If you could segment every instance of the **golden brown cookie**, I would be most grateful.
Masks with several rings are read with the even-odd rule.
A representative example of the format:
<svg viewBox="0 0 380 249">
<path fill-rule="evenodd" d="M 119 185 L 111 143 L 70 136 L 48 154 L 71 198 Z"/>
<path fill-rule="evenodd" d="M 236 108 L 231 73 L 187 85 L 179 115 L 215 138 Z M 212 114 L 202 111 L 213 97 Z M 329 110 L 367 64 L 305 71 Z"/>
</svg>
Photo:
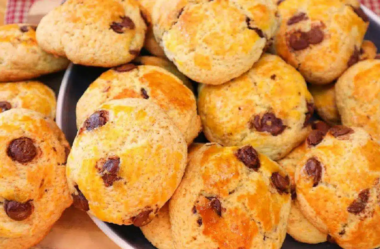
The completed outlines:
<svg viewBox="0 0 380 249">
<path fill-rule="evenodd" d="M 376 141 L 380 142 L 380 60 L 366 60 L 361 62 L 360 62 L 348 69 L 339 79 L 335 87 L 337 103 L 338 109 L 342 119 L 342 123 L 347 126 L 361 127 L 371 134 Z"/>
<path fill-rule="evenodd" d="M 262 153 L 274 160 L 279 160 L 304 141 L 310 129 L 309 122 L 314 110 L 314 101 L 308 90 L 304 79 L 294 68 L 287 64 L 278 56 L 266 54 L 260 60 L 250 71 L 228 83 L 219 86 L 201 85 L 199 89 L 198 105 L 205 135 L 209 141 L 216 142 L 226 146 L 232 146 L 237 145 L 241 146 L 249 144 Z"/>
<path fill-rule="evenodd" d="M 169 205 L 167 202 L 159 211 L 154 219 L 148 224 L 140 228 L 146 238 L 158 249 L 174 249 L 169 213 Z"/>
<path fill-rule="evenodd" d="M 283 59 L 300 71 L 308 83 L 317 84 L 327 84 L 332 82 L 338 78 L 347 68 L 359 61 L 361 45 L 369 24 L 369 19 L 361 8 L 358 0 L 286 0 L 284 1 L 279 1 L 279 12 L 281 19 L 280 29 L 275 38 L 275 50 Z"/>
<path fill-rule="evenodd" d="M 318 114 L 324 121 L 332 125 L 336 125 L 341 123 L 341 119 L 338 110 L 336 102 L 335 89 L 335 83 L 327 85 L 309 85 L 309 90 L 312 95 L 314 99 L 315 107 Z"/>
<path fill-rule="evenodd" d="M 100 220 L 121 225 L 129 225 L 142 226 L 147 224 L 152 220 L 159 210 L 171 197 L 181 181 L 186 166 L 187 152 L 187 146 L 182 134 L 166 114 L 156 105 L 147 99 L 128 99 L 112 100 L 101 105 L 84 121 L 75 139 L 67 164 L 67 174 L 70 190 L 74 199 L 74 206 L 95 216 Z"/>
<path fill-rule="evenodd" d="M 37 40 L 42 49 L 53 54 L 66 57 L 75 64 L 80 64 L 90 66 L 111 67 L 130 62 L 138 55 L 143 45 L 146 31 L 146 25 L 141 15 L 138 3 L 134 0 L 68 0 L 43 17 L 37 29 Z"/>
<path fill-rule="evenodd" d="M 214 1 L 188 0 L 175 0 L 169 1 L 161 0 L 156 3 L 153 15 L 154 32 L 156 39 L 164 50 L 166 55 L 178 68 L 184 74 L 193 80 L 200 83 L 215 85 L 223 84 L 241 75 L 250 69 L 259 58 L 271 42 L 279 24 L 276 15 L 277 5 L 271 0 L 254 0 L 246 1 L 218 0 Z"/>
<path fill-rule="evenodd" d="M 38 45 L 36 39 L 36 31 L 35 33 L 36 26 L 25 24 L 10 24 L 8 25 L 0 26 L 0 82 L 15 81 L 19 81 L 26 80 L 38 77 L 42 75 L 64 70 L 68 66 L 69 62 L 67 59 L 51 55 L 42 50 Z"/>
<path fill-rule="evenodd" d="M 9 110 L 9 109 L 20 108 L 28 109 L 36 111 L 42 114 L 46 117 L 55 118 L 56 108 L 56 99 L 55 94 L 49 87 L 38 81 L 28 81 L 24 82 L 0 83 L 0 113 Z"/>
<path fill-rule="evenodd" d="M 38 243 L 50 229 L 53 224 L 58 220 L 65 209 L 70 206 L 72 202 L 65 174 L 67 157 L 70 147 L 63 134 L 52 120 L 46 118 L 41 114 L 31 110 L 23 109 L 13 109 L 0 114 L 0 141 L 2 150 L 0 152 L 0 201 L 1 205 L 0 212 L 0 248 L 25 249 Z"/>
<path fill-rule="evenodd" d="M 82 126 L 83 121 L 91 115 L 98 106 L 105 102 L 113 99 L 136 98 L 148 99 L 161 107 L 167 113 L 183 134 L 187 143 L 190 144 L 201 130 L 200 118 L 197 114 L 196 103 L 194 94 L 182 83 L 180 79 L 166 70 L 156 66 L 135 66 L 132 64 L 128 64 L 110 70 L 102 74 L 96 81 L 92 83 L 78 102 L 77 107 L 77 127 Z"/>
<path fill-rule="evenodd" d="M 290 206 L 290 197 L 289 178 L 284 170 L 275 163 L 249 146 L 241 147 L 225 147 L 215 144 L 206 144 L 197 147 L 190 152 L 189 161 L 184 178 L 169 204 L 170 217 L 175 248 L 189 249 L 218 248 L 222 249 L 233 248 L 281 248 L 286 235 L 286 227 Z"/>
<path fill-rule="evenodd" d="M 295 177 L 297 192 L 297 199 L 302 212 L 309 221 L 323 233 L 328 233 L 342 248 L 353 249 L 360 249 L 375 248 L 380 246 L 380 229 L 378 225 L 380 221 L 380 208 L 379 204 L 380 188 L 380 163 L 379 159 L 380 145 L 372 139 L 370 135 L 361 128 L 351 128 L 344 126 L 335 126 L 330 129 L 326 136 L 321 135 L 309 140 L 308 144 L 309 148 L 302 159 L 298 162 Z"/>
<path fill-rule="evenodd" d="M 360 61 L 370 59 L 374 59 L 376 56 L 377 52 L 377 48 L 374 43 L 368 40 L 364 40 L 361 47 L 360 54 Z"/>
</svg>

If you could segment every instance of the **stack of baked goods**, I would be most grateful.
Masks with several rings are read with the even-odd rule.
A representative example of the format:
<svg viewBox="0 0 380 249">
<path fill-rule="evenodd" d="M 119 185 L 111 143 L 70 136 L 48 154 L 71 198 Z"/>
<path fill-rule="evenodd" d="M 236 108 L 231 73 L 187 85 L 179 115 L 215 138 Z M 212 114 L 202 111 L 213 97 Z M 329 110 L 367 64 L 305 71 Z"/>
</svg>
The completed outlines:
<svg viewBox="0 0 380 249">
<path fill-rule="evenodd" d="M 24 92 L 41 96 L 35 108 L 46 116 L 54 117 L 54 111 L 40 107 L 49 101 L 38 83 L 10 83 L 3 86 L 16 91 L 1 102 L 0 127 L 9 140 L 4 140 L 3 182 L 16 188 L 4 187 L 4 211 L 0 211 L 1 240 L 8 241 L 20 240 L 18 248 L 28 248 L 27 242 L 46 233 L 37 226 L 49 227 L 72 199 L 63 200 L 67 190 L 71 194 L 74 206 L 106 222 L 140 227 L 148 240 L 159 249 L 178 249 L 213 248 L 226 249 L 281 248 L 287 233 L 299 242 L 313 244 L 325 242 L 335 243 L 344 248 L 366 249 L 380 247 L 380 160 L 380 61 L 375 58 L 377 49 L 371 41 L 362 41 L 370 23 L 357 0 L 257 0 L 243 1 L 221 0 L 68 0 L 43 18 L 37 29 L 37 43 L 24 36 L 35 33 L 31 26 L 3 27 L 4 32 L 19 35 L 20 46 L 4 58 L 7 80 L 22 80 L 58 70 L 67 65 L 64 57 L 76 64 L 109 68 L 89 86 L 77 104 L 76 112 L 78 132 L 67 160 L 56 160 L 51 155 L 64 155 L 63 136 L 48 118 L 35 119 L 39 114 L 16 110 L 6 111 L 14 106 L 34 109 L 23 102 Z M 19 64 L 11 60 L 29 52 L 21 49 L 34 43 L 33 63 Z M 40 201 L 44 212 L 33 218 L 33 213 L 39 212 L 37 198 L 43 195 L 52 195 L 47 202 Z M 47 177 L 55 168 L 61 170 L 65 165 L 68 189 L 62 174 Z M 202 129 L 206 139 L 201 143 L 192 143 Z M 55 143 L 49 141 L 44 129 L 51 129 Z M 59 205 L 52 201 L 61 190 Z M 21 141 L 13 140 L 18 128 Z M 55 166 L 43 168 L 45 161 Z M 49 145 L 49 151 L 43 151 L 43 144 Z M 32 193 L 22 195 L 17 191 L 27 191 Z M 17 221 L 21 216 L 29 222 Z"/>
</svg>

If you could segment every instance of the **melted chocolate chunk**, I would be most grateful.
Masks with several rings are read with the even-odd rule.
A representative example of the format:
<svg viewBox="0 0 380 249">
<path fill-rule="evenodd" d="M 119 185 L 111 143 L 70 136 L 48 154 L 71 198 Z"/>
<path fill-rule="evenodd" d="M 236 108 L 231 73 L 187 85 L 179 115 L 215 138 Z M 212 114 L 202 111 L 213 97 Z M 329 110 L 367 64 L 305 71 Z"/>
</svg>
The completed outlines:
<svg viewBox="0 0 380 249">
<path fill-rule="evenodd" d="M 144 88 L 141 88 L 141 94 L 144 99 L 149 99 L 149 96 L 147 92 Z"/>
<path fill-rule="evenodd" d="M 308 145 L 311 146 L 315 146 L 317 145 L 323 140 L 325 133 L 321 131 L 317 130 L 313 130 L 309 135 L 306 140 Z"/>
<path fill-rule="evenodd" d="M 113 31 L 120 34 L 124 33 L 127 29 L 131 30 L 135 29 L 135 25 L 132 19 L 126 16 L 125 17 L 121 17 L 121 22 L 113 22 L 110 26 Z"/>
<path fill-rule="evenodd" d="M 273 184 L 276 188 L 278 192 L 278 193 L 282 194 L 283 193 L 289 193 L 290 181 L 289 176 L 283 176 L 278 172 L 272 173 L 271 180 Z"/>
<path fill-rule="evenodd" d="M 33 204 L 32 206 L 32 201 L 29 201 L 25 203 L 21 203 L 14 201 L 5 200 L 4 205 L 4 209 L 8 217 L 12 219 L 17 221 L 21 221 L 27 219 L 32 213 L 34 209 Z"/>
<path fill-rule="evenodd" d="M 339 138 L 339 137 L 354 133 L 354 130 L 348 127 L 340 125 L 339 125 L 332 127 L 329 131 L 335 138 Z"/>
<path fill-rule="evenodd" d="M 284 125 L 283 124 L 282 120 L 276 117 L 275 114 L 271 113 L 265 113 L 261 118 L 257 114 L 254 118 L 253 122 L 250 123 L 250 127 L 254 127 L 257 131 L 262 132 L 268 132 L 274 136 L 276 136 L 280 134 L 285 130 L 286 126 Z"/>
<path fill-rule="evenodd" d="M 150 208 L 148 208 L 148 209 L 141 212 L 137 215 L 138 216 L 133 217 L 132 221 L 134 226 L 139 227 L 146 225 L 151 221 L 150 216 L 150 214 L 154 211 Z"/>
<path fill-rule="evenodd" d="M 200 226 L 202 226 L 203 223 L 202 218 L 198 218 L 197 220 L 197 224 Z"/>
<path fill-rule="evenodd" d="M 220 200 L 216 197 L 212 197 L 210 198 L 206 198 L 210 200 L 210 205 L 215 212 L 221 217 L 222 215 L 222 208 Z"/>
<path fill-rule="evenodd" d="M 77 190 L 78 194 L 72 194 L 73 200 L 73 206 L 78 209 L 85 212 L 89 211 L 89 206 L 88 201 L 83 194 L 79 189 L 78 186 L 75 186 L 76 190 Z"/>
<path fill-rule="evenodd" d="M 249 168 L 257 171 L 260 167 L 260 164 L 259 155 L 255 149 L 251 146 L 246 146 L 239 149 L 238 150 L 235 154 L 235 156 Z"/>
<path fill-rule="evenodd" d="M 109 115 L 108 111 L 102 110 L 98 111 L 97 111 L 93 114 L 85 121 L 84 126 L 87 131 L 90 131 L 105 125 L 108 121 L 108 117 Z"/>
<path fill-rule="evenodd" d="M 308 112 L 305 115 L 305 119 L 303 127 L 307 127 L 310 123 L 310 121 L 314 113 L 315 107 L 314 108 L 314 103 L 311 103 L 307 102 L 307 108 Z"/>
<path fill-rule="evenodd" d="M 11 141 L 7 149 L 7 155 L 14 161 L 16 161 L 20 163 L 27 163 L 33 160 L 37 155 L 37 149 L 33 142 L 33 140 L 29 138 L 25 137 L 20 137 L 22 138 L 18 138 Z"/>
<path fill-rule="evenodd" d="M 115 181 L 118 180 L 118 175 L 120 164 L 120 158 L 118 157 L 111 157 L 106 160 L 99 170 L 103 180 L 106 187 L 108 187 L 112 186 Z"/>
<path fill-rule="evenodd" d="M 356 8 L 352 7 L 355 13 L 365 22 L 369 22 L 369 18 L 368 17 L 365 13 L 360 7 L 358 8 Z"/>
<path fill-rule="evenodd" d="M 12 107 L 10 103 L 6 101 L 0 101 L 0 106 L 1 112 L 3 112 L 11 109 Z"/>
<path fill-rule="evenodd" d="M 132 70 L 136 68 L 138 68 L 133 64 L 125 64 L 120 66 L 119 66 L 113 69 L 116 71 L 119 72 L 127 72 Z"/>
<path fill-rule="evenodd" d="M 309 46 L 308 37 L 309 36 L 305 33 L 300 31 L 295 31 L 297 32 L 292 33 L 289 38 L 289 45 L 293 50 L 297 51 L 305 49 Z"/>
<path fill-rule="evenodd" d="M 307 32 L 308 39 L 308 43 L 311 44 L 317 44 L 321 43 L 324 39 L 324 34 L 322 30 L 321 30 L 319 26 L 315 26 L 317 27 L 313 27 L 309 32 Z"/>
<path fill-rule="evenodd" d="M 308 20 L 308 18 L 306 14 L 307 13 L 300 12 L 302 13 L 299 13 L 295 15 L 288 20 L 287 25 L 291 25 L 295 24 L 304 20 Z"/>
<path fill-rule="evenodd" d="M 319 183 L 321 181 L 322 175 L 322 167 L 320 162 L 315 158 L 311 158 L 306 162 L 305 169 L 306 173 L 310 176 L 313 177 L 313 187 L 316 187 Z"/>
<path fill-rule="evenodd" d="M 354 51 L 350 58 L 349 59 L 348 63 L 347 61 L 347 66 L 350 67 L 355 64 L 360 60 L 360 50 L 358 50 L 355 46 Z"/>
<path fill-rule="evenodd" d="M 352 213 L 357 215 L 364 211 L 367 204 L 369 200 L 370 195 L 370 191 L 369 189 L 365 189 L 359 193 L 358 198 L 351 203 L 351 205 L 347 208 L 347 212 Z"/>
<path fill-rule="evenodd" d="M 326 123 L 322 121 L 318 121 L 320 120 L 316 121 L 312 124 L 312 128 L 313 130 L 317 130 L 323 132 L 325 136 L 326 133 L 327 135 L 327 133 L 330 128 L 330 126 Z"/>
</svg>

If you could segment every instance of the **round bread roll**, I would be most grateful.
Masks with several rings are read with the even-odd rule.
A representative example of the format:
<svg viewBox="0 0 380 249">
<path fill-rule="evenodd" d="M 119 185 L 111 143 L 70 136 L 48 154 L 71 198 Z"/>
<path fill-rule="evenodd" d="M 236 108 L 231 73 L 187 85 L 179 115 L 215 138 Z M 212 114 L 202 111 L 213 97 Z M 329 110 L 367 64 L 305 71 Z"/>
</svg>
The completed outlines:
<svg viewBox="0 0 380 249">
<path fill-rule="evenodd" d="M 148 52 L 155 56 L 163 58 L 166 58 L 165 54 L 163 50 L 160 46 L 155 39 L 153 31 L 152 18 L 153 9 L 156 2 L 156 0 L 136 0 L 139 2 L 144 19 L 147 23 L 148 27 L 145 40 L 144 47 Z"/>
<path fill-rule="evenodd" d="M 249 144 L 261 153 L 266 155 L 273 160 L 279 160 L 285 156 L 305 139 L 310 130 L 309 122 L 314 110 L 313 98 L 308 91 L 304 79 L 294 68 L 287 64 L 278 56 L 266 54 L 260 60 L 250 71 L 240 77 L 220 86 L 203 85 L 199 87 L 199 95 L 198 104 L 204 132 L 209 141 L 219 143 L 226 146 L 241 146 Z"/>
<path fill-rule="evenodd" d="M 0 26 L 0 72 L 1 70 L 0 78 L 0 82 L 15 81 L 19 81 L 26 80 L 38 77 L 42 75 L 64 70 L 68 66 L 69 62 L 67 59 L 54 56 L 43 51 L 38 45 L 36 39 L 36 26 L 25 24 L 10 24 L 8 25 Z"/>
<path fill-rule="evenodd" d="M 297 164 L 303 157 L 306 153 L 308 146 L 305 142 L 303 144 L 296 148 L 282 160 L 278 161 L 279 165 L 283 167 L 289 175 L 291 184 L 292 196 L 292 201 L 290 213 L 287 226 L 287 233 L 291 236 L 297 241 L 304 243 L 312 244 L 316 244 L 326 242 L 328 235 L 321 232 L 310 223 L 301 212 L 297 198 L 295 182 L 294 175 L 296 170 Z M 311 139 L 317 134 L 321 133 L 326 134 L 330 128 L 329 125 L 321 121 L 317 121 L 312 124 L 313 130 L 310 136 Z"/>
<path fill-rule="evenodd" d="M 34 111 L 25 109 L 13 109 L 0 114 L 0 141 L 2 149 L 0 153 L 0 201 L 1 205 L 0 212 L 0 248 L 24 249 L 29 248 L 38 243 L 49 231 L 51 227 L 60 217 L 64 210 L 70 206 L 72 202 L 65 174 L 66 168 L 66 162 L 70 147 L 63 134 L 53 121 Z"/>
<path fill-rule="evenodd" d="M 358 63 L 346 71 L 340 78 L 336 84 L 335 89 L 338 109 L 342 119 L 342 123 L 347 126 L 361 127 L 371 134 L 376 141 L 380 142 L 380 60 L 367 60 Z"/>
<path fill-rule="evenodd" d="M 42 49 L 53 54 L 66 57 L 74 63 L 88 66 L 111 67 L 130 62 L 139 54 L 144 42 L 146 29 L 146 25 L 141 15 L 138 3 L 134 0 L 68 0 L 43 17 L 37 29 L 37 40 Z"/>
<path fill-rule="evenodd" d="M 317 84 L 327 84 L 332 82 L 338 78 L 347 68 L 359 61 L 361 45 L 369 24 L 369 19 L 361 8 L 358 0 L 331 0 L 327 1 L 313 0 L 308 1 L 294 0 L 287 0 L 283 1 L 279 1 L 279 12 L 281 19 L 280 29 L 275 38 L 275 50 L 283 59 L 300 71 L 308 83 Z"/>
<path fill-rule="evenodd" d="M 342 248 L 355 249 L 375 248 L 380 246 L 380 229 L 378 225 L 380 221 L 379 195 L 380 191 L 380 163 L 379 159 L 380 145 L 372 139 L 370 135 L 361 128 L 351 128 L 344 126 L 335 126 L 330 129 L 326 136 L 322 132 L 308 137 L 307 144 L 309 148 L 297 165 L 295 177 L 299 206 L 306 218 L 323 233 L 328 233 Z"/>
<path fill-rule="evenodd" d="M 28 109 L 36 111 L 42 114 L 46 117 L 53 119 L 55 118 L 56 110 L 56 99 L 55 94 L 49 87 L 38 81 L 27 81 L 24 82 L 0 83 L 0 113 L 9 110 L 9 109 L 20 108 Z"/>
<path fill-rule="evenodd" d="M 187 146 L 182 134 L 169 118 L 158 106 L 147 100 L 141 99 L 122 99 L 107 102 L 103 104 L 89 116 L 80 129 L 74 142 L 72 151 L 68 159 L 67 174 L 70 189 L 74 199 L 74 206 L 91 214 L 103 221 L 123 225 L 129 225 L 142 226 L 148 224 L 154 217 L 162 206 L 168 201 L 181 181 L 186 166 L 187 152 Z"/>
<path fill-rule="evenodd" d="M 88 88 L 77 104 L 77 126 L 81 127 L 85 119 L 89 117 L 100 104 L 113 99 L 136 98 L 148 99 L 161 107 L 168 115 L 183 134 L 187 143 L 190 144 L 200 131 L 201 127 L 200 119 L 197 113 L 195 96 L 178 78 L 166 70 L 156 66 L 139 66 L 137 67 L 132 64 L 128 64 L 110 70 L 104 73 L 94 82 Z"/>
<path fill-rule="evenodd" d="M 277 29 L 278 23 L 276 15 L 277 5 L 271 0 L 233 1 L 229 0 L 205 1 L 176 0 L 170 1 L 161 0 L 156 3 L 153 14 L 154 31 L 156 39 L 163 48 L 167 56 L 178 68 L 184 74 L 195 81 L 206 84 L 219 85 L 239 76 L 248 71 L 259 58 L 271 42 L 273 36 Z"/>
<path fill-rule="evenodd" d="M 165 69 L 179 78 L 189 89 L 193 91 L 194 90 L 192 84 L 192 82 L 184 75 L 180 72 L 178 70 L 175 65 L 166 59 L 158 57 L 150 56 L 138 56 L 134 61 L 135 64 L 142 65 L 146 65 L 157 66 Z"/>
<path fill-rule="evenodd" d="M 158 249 L 174 249 L 169 213 L 169 204 L 167 203 L 160 209 L 156 217 L 148 224 L 140 228 L 146 238 Z"/>
<path fill-rule="evenodd" d="M 169 211 L 175 248 L 190 249 L 218 248 L 222 249 L 233 248 L 244 248 L 248 249 L 259 248 L 281 248 L 286 235 L 286 226 L 290 208 L 290 182 L 285 170 L 250 146 L 240 147 L 225 147 L 215 144 L 206 144 L 194 148 L 188 164 L 184 178 L 169 204 Z"/>
<path fill-rule="evenodd" d="M 335 84 L 331 84 L 327 85 L 310 85 L 309 90 L 312 95 L 314 99 L 315 107 L 318 114 L 324 121 L 332 125 L 336 125 L 341 123 L 341 119 L 338 110 L 336 102 L 335 89 Z"/>
</svg>

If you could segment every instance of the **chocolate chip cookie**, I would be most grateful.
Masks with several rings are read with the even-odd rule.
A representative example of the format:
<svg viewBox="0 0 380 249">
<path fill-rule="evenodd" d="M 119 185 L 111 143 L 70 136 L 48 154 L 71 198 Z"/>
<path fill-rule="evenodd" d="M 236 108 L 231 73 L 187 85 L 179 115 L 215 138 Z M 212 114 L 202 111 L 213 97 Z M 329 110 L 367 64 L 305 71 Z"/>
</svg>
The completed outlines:
<svg viewBox="0 0 380 249">
<path fill-rule="evenodd" d="M 40 82 L 36 81 L 27 81 L 24 82 L 0 83 L 0 113 L 12 109 L 17 108 L 21 108 L 33 110 L 38 112 L 42 114 L 46 117 L 55 118 L 56 106 L 56 102 L 55 93 L 47 86 Z"/>
<path fill-rule="evenodd" d="M 326 242 L 328 235 L 321 232 L 310 223 L 301 212 L 297 198 L 296 188 L 294 176 L 298 162 L 303 158 L 310 146 L 317 143 L 321 139 L 323 139 L 324 135 L 329 131 L 330 126 L 322 121 L 315 121 L 312 125 L 313 131 L 309 135 L 305 143 L 296 148 L 282 160 L 278 161 L 279 165 L 283 167 L 287 172 L 289 174 L 291 186 L 291 191 L 292 201 L 290 213 L 287 226 L 287 233 L 293 237 L 296 240 L 303 243 L 314 244 Z"/>
<path fill-rule="evenodd" d="M 252 146 L 234 147 L 225 147 L 215 144 L 205 144 L 190 151 L 189 161 L 184 178 L 169 204 L 169 211 L 175 248 L 191 249 L 210 248 L 244 248 L 248 249 L 259 248 L 281 248 L 286 235 L 286 225 L 290 208 L 290 181 L 286 171 L 265 156 L 259 153 Z"/>
<path fill-rule="evenodd" d="M 167 202 L 159 211 L 156 217 L 148 224 L 140 228 L 146 238 L 158 249 L 174 249 L 170 219 L 169 214 L 169 205 Z"/>
<path fill-rule="evenodd" d="M 72 201 L 66 179 L 66 162 L 70 147 L 63 134 L 51 119 L 47 119 L 41 114 L 31 110 L 21 109 L 12 109 L 0 114 L 0 142 L 2 150 L 0 152 L 1 161 L 0 168 L 0 183 L 2 187 L 0 193 L 0 248 L 22 249 L 29 248 L 40 241 L 60 217 L 64 210 L 71 205 Z"/>
<path fill-rule="evenodd" d="M 37 43 L 36 38 L 36 26 L 25 24 L 10 24 L 8 25 L 0 26 L 0 82 L 15 81 L 27 80 L 38 77 L 42 75 L 64 70 L 68 66 L 69 62 L 67 59 L 51 55 L 42 50 Z"/>
<path fill-rule="evenodd" d="M 77 104 L 77 126 L 81 127 L 85 119 L 89 117 L 100 104 L 112 99 L 135 98 L 146 99 L 153 102 L 161 107 L 170 117 L 184 135 L 187 143 L 190 144 L 200 131 L 201 128 L 200 119 L 197 113 L 195 96 L 177 77 L 166 70 L 156 66 L 136 66 L 132 64 L 127 64 L 110 70 L 104 73 L 94 82 L 88 88 Z"/>
<path fill-rule="evenodd" d="M 274 160 L 280 160 L 304 140 L 310 130 L 310 119 L 314 111 L 314 101 L 308 90 L 304 79 L 294 68 L 287 64 L 278 56 L 266 54 L 260 60 L 250 71 L 240 77 L 220 86 L 201 85 L 199 89 L 198 105 L 205 134 L 209 141 L 216 142 L 226 146 L 241 146 L 249 144 L 262 153 Z"/>
<path fill-rule="evenodd" d="M 335 87 L 338 110 L 342 118 L 342 122 L 344 125 L 361 127 L 371 134 L 376 141 L 380 142 L 380 60 L 366 60 L 356 64 L 345 72 L 337 82 Z"/>
<path fill-rule="evenodd" d="M 302 159 L 298 161 L 295 176 L 295 180 L 297 191 L 297 198 L 301 211 L 310 222 L 323 233 L 328 234 L 332 238 L 343 248 L 354 249 L 375 248 L 380 246 L 380 229 L 378 225 L 380 221 L 379 195 L 380 191 L 380 163 L 379 159 L 380 145 L 372 139 L 370 135 L 362 128 L 352 128 L 344 126 L 334 126 L 322 137 L 312 138 L 313 143 L 308 143 L 309 147 Z"/>
<path fill-rule="evenodd" d="M 185 169 L 187 156 L 187 146 L 182 134 L 166 114 L 156 105 L 150 101 L 143 99 L 122 99 L 107 102 L 99 106 L 83 123 L 74 141 L 73 148 L 68 160 L 67 169 L 67 174 L 69 185 L 74 201 L 74 206 L 90 213 L 101 220 L 121 225 L 134 225 L 139 227 L 147 224 L 152 220 L 159 210 L 169 199 L 181 181 Z"/>
<path fill-rule="evenodd" d="M 41 20 L 37 30 L 37 40 L 42 49 L 53 54 L 66 57 L 74 63 L 88 66 L 111 67 L 130 62 L 138 55 L 143 45 L 146 31 L 146 25 L 141 13 L 137 2 L 133 0 L 67 0 L 66 2 L 49 13 Z"/>
<path fill-rule="evenodd" d="M 174 0 L 172 1 L 157 1 L 153 15 L 154 31 L 156 39 L 164 50 L 167 56 L 178 68 L 184 74 L 193 80 L 200 83 L 216 85 L 222 84 L 241 75 L 250 69 L 254 63 L 258 60 L 264 51 L 268 48 L 277 29 L 278 25 L 276 14 L 277 7 L 273 0 L 229 1 Z"/>
<path fill-rule="evenodd" d="M 314 84 L 327 84 L 332 82 L 338 78 L 346 69 L 359 61 L 361 45 L 369 24 L 369 19 L 361 8 L 358 0 L 333 0 L 321 2 L 318 0 L 305 1 L 295 0 L 280 1 L 278 9 L 282 21 L 278 32 L 275 39 L 275 50 L 283 59 L 293 66 L 298 69 L 305 78 L 307 82 Z"/>
<path fill-rule="evenodd" d="M 364 40 L 361 47 L 360 52 L 360 58 L 359 56 L 360 61 L 370 59 L 375 59 L 375 58 L 377 54 L 377 48 L 374 43 L 368 40 Z"/>
<path fill-rule="evenodd" d="M 321 85 L 310 85 L 309 90 L 312 95 L 314 99 L 315 107 L 318 114 L 324 121 L 332 125 L 336 125 L 341 123 L 341 119 L 338 110 L 336 102 L 335 89 L 335 84 Z"/>
</svg>

